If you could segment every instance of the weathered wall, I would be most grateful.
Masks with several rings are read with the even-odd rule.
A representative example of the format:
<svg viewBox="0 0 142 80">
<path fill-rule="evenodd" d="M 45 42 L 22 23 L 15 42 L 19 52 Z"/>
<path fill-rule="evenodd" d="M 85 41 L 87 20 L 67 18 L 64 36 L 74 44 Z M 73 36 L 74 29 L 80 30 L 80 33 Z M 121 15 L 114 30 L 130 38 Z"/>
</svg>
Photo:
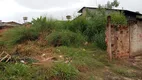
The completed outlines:
<svg viewBox="0 0 142 80">
<path fill-rule="evenodd" d="M 142 55 L 142 21 L 137 21 L 137 23 L 135 24 L 131 24 L 130 27 L 130 38 L 131 43 L 130 46 L 131 44 L 130 48 L 130 52 L 131 50 L 130 56 L 133 56 Z"/>
<path fill-rule="evenodd" d="M 129 38 L 129 27 L 127 26 L 115 25 L 111 25 L 107 27 L 106 33 L 107 37 L 106 36 L 107 40 L 107 44 L 108 42 L 107 47 L 108 45 L 107 50 L 108 51 L 111 58 L 111 59 L 116 58 L 125 58 L 129 57 L 130 51 L 129 53 L 130 49 L 130 45 L 129 41 L 130 43 Z"/>
<path fill-rule="evenodd" d="M 112 33 L 112 36 L 113 34 L 115 39 L 111 40 L 115 42 L 114 43 L 113 45 L 117 44 L 116 45 L 116 47 L 114 47 L 115 49 L 114 55 L 115 53 L 114 57 L 117 58 L 124 58 L 129 56 L 129 45 L 130 47 L 129 40 L 129 27 L 127 26 L 123 26 L 120 25 L 116 26 L 116 28 L 111 28 L 116 30 Z M 112 47 L 113 49 L 113 46 Z"/>
<path fill-rule="evenodd" d="M 117 58 L 128 58 L 132 56 L 142 55 L 142 21 L 139 21 L 129 22 L 132 23 L 127 26 L 119 25 L 115 25 L 111 24 L 110 19 L 110 17 L 108 17 L 108 24 L 106 28 L 106 35 L 107 51 L 110 59 Z"/>
</svg>

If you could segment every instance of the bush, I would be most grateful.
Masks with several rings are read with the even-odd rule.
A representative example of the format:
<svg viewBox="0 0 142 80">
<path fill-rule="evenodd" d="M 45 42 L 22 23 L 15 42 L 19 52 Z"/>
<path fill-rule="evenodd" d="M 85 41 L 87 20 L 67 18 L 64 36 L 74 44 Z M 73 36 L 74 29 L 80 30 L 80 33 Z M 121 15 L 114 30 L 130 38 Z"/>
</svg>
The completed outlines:
<svg viewBox="0 0 142 80">
<path fill-rule="evenodd" d="M 16 27 L 12 29 L 10 29 L 4 33 L 2 38 L 7 44 L 12 45 L 19 43 L 22 43 L 23 41 L 30 40 L 34 40 L 38 38 L 39 33 L 33 28 L 20 27 Z"/>
<path fill-rule="evenodd" d="M 71 21 L 56 21 L 57 26 L 53 27 L 56 28 L 54 29 L 59 31 L 64 30 L 68 30 L 68 27 L 72 26 L 71 25 Z"/>
<path fill-rule="evenodd" d="M 53 32 L 49 35 L 46 37 L 46 39 L 50 45 L 57 46 L 58 46 L 65 45 L 63 46 L 76 45 L 83 44 L 84 40 L 84 37 L 80 34 L 75 33 L 67 30 L 63 30 L 61 31 L 57 31 Z"/>
<path fill-rule="evenodd" d="M 106 49 L 105 36 L 106 35 L 102 32 L 103 33 L 96 34 L 95 37 L 95 43 L 97 47 L 103 50 L 107 50 Z"/>
<path fill-rule="evenodd" d="M 57 21 L 51 18 L 48 19 L 47 17 L 42 17 L 42 16 L 36 19 L 33 19 L 32 22 L 32 27 L 35 27 L 36 28 L 38 32 L 43 32 L 47 31 L 51 32 L 52 30 L 52 28 L 53 30 L 55 26 L 56 28 L 56 23 Z"/>
<path fill-rule="evenodd" d="M 55 64 L 55 66 L 53 67 L 53 71 L 55 75 L 55 77 L 57 77 L 62 80 L 73 80 L 77 77 L 78 73 L 78 70 L 70 64 L 60 63 L 59 63 Z"/>
<path fill-rule="evenodd" d="M 84 36 L 85 34 L 88 38 L 88 41 L 93 42 L 95 41 L 95 38 L 94 38 L 96 35 L 102 33 L 100 32 L 105 32 L 106 22 L 106 17 L 105 10 L 102 9 L 98 10 L 100 9 L 96 10 L 95 12 L 91 12 L 87 11 L 87 14 L 88 26 L 84 33 Z"/>
<path fill-rule="evenodd" d="M 127 25 L 127 20 L 125 16 L 122 12 L 118 13 L 120 12 L 114 12 L 110 14 L 111 18 L 111 23 L 117 25 Z"/>
<path fill-rule="evenodd" d="M 75 32 L 80 32 L 81 34 L 85 32 L 84 31 L 87 29 L 88 25 L 87 27 L 88 23 L 88 21 L 83 17 L 78 17 L 78 18 L 70 22 L 68 22 L 68 28 L 67 26 L 68 30 Z"/>
</svg>

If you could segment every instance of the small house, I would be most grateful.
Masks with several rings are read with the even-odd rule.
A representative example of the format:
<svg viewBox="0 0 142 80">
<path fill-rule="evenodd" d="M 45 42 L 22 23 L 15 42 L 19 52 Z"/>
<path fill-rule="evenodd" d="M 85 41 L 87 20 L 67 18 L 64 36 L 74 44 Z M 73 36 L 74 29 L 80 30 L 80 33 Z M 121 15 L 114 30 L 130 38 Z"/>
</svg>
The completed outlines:
<svg viewBox="0 0 142 80">
<path fill-rule="evenodd" d="M 7 22 L 2 22 L 1 20 L 0 25 L 0 33 L 10 28 L 17 27 L 17 26 L 21 26 L 21 24 L 13 21 Z"/>
</svg>

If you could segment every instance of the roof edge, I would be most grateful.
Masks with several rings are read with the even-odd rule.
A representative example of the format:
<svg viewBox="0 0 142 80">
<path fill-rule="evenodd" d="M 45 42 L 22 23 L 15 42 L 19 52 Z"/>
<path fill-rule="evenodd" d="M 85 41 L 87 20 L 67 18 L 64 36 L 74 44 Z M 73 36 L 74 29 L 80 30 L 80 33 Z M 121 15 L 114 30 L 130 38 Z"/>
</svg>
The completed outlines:
<svg viewBox="0 0 142 80">
<path fill-rule="evenodd" d="M 122 11 L 126 11 L 134 13 L 138 15 L 142 15 L 141 13 L 138 13 L 133 11 L 120 9 L 112 9 L 104 8 L 107 10 L 115 10 Z M 96 7 L 82 7 L 78 12 L 78 13 L 82 13 L 82 11 L 84 8 L 93 9 L 99 9 Z"/>
</svg>

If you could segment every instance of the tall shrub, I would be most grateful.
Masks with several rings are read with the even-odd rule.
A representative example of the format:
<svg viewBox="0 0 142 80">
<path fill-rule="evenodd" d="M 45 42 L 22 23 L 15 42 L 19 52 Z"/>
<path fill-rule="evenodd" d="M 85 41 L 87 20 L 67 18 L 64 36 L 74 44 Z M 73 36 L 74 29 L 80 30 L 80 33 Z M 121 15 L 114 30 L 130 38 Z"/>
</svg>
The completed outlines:
<svg viewBox="0 0 142 80">
<path fill-rule="evenodd" d="M 93 42 L 95 41 L 95 35 L 105 31 L 106 21 L 106 17 L 105 10 L 103 9 L 99 9 L 94 12 L 91 12 L 87 10 L 87 17 L 86 15 L 88 23 L 87 29 L 84 31 L 84 36 L 85 34 L 88 38 L 88 41 Z"/>
<path fill-rule="evenodd" d="M 80 17 L 72 21 L 70 25 L 72 25 L 69 27 L 69 31 L 70 30 L 74 32 L 77 32 L 84 33 L 84 32 L 87 28 L 88 22 L 84 17 Z"/>
</svg>

